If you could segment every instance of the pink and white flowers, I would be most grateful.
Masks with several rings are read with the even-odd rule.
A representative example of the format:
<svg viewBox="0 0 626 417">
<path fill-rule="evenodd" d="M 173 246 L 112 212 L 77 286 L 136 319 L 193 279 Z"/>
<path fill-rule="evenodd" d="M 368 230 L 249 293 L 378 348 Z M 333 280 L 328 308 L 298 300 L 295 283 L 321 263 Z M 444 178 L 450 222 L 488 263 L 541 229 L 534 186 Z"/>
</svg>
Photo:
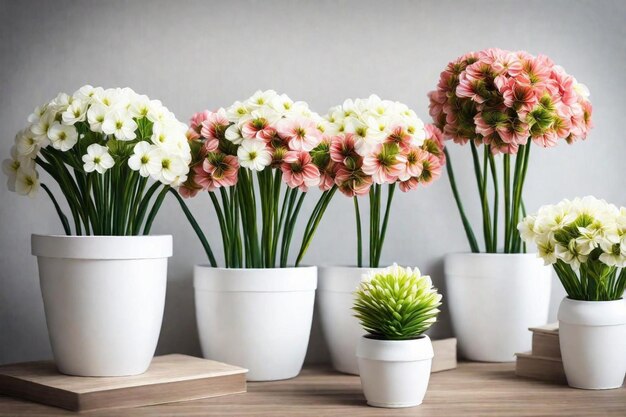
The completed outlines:
<svg viewBox="0 0 626 417">
<path fill-rule="evenodd" d="M 392 184 L 399 183 L 402 191 L 413 189 L 420 183 L 426 184 L 440 176 L 442 164 L 445 164 L 444 147 L 441 132 L 434 126 L 425 126 L 415 113 L 404 104 L 381 99 L 375 94 L 366 99 L 346 100 L 342 105 L 331 108 L 326 118 L 328 122 L 327 132 L 330 137 L 330 158 L 335 164 L 335 181 L 340 190 L 348 196 L 367 194 L 372 184 Z"/>
</svg>

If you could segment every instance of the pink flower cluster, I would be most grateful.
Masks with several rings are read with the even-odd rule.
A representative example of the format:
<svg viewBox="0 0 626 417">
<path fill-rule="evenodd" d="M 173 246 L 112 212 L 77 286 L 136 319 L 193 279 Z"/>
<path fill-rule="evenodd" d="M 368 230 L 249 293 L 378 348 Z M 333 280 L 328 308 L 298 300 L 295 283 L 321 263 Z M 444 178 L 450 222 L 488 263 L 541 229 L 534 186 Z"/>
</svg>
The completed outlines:
<svg viewBox="0 0 626 417">
<path fill-rule="evenodd" d="M 411 142 L 406 140 L 409 136 L 399 127 L 392 129 L 392 133 L 379 145 L 372 151 L 363 156 L 356 152 L 355 137 L 354 133 L 344 133 L 333 136 L 330 140 L 330 163 L 327 169 L 328 181 L 332 179 L 342 193 L 348 196 L 357 196 L 367 194 L 373 184 L 388 184 L 399 183 L 399 188 L 405 192 L 416 188 L 420 183 L 428 184 L 440 176 L 445 160 L 443 135 L 439 129 L 433 125 L 424 126 L 426 136 L 421 146 L 416 146 Z"/>
<path fill-rule="evenodd" d="M 565 139 L 569 144 L 585 138 L 592 125 L 592 107 L 587 98 L 589 94 L 587 88 L 565 72 L 563 68 L 553 63 L 548 57 L 540 55 L 535 57 L 524 51 L 513 52 L 499 49 L 489 49 L 478 52 L 471 52 L 450 63 L 441 74 L 437 89 L 429 93 L 430 103 L 430 113 L 436 126 L 442 130 L 446 138 L 462 144 L 472 139 L 477 145 L 483 143 L 490 146 L 492 153 L 516 154 L 519 146 L 527 143 L 529 138 L 542 147 L 556 146 L 559 138 Z"/>
</svg>

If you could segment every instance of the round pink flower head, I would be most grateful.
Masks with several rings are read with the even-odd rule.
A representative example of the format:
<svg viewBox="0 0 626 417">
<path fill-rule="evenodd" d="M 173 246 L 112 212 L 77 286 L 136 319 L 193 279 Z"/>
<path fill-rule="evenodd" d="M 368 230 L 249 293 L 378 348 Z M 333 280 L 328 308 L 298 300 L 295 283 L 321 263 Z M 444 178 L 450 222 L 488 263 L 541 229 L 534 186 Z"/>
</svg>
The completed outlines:
<svg viewBox="0 0 626 417">
<path fill-rule="evenodd" d="M 221 108 L 214 112 L 210 112 L 202 122 L 201 125 L 201 135 L 206 139 L 218 139 L 222 138 L 226 129 L 230 124 L 230 123 L 227 117 L 225 109 Z"/>
<path fill-rule="evenodd" d="M 308 187 L 318 185 L 320 181 L 320 173 L 318 168 L 314 165 L 309 153 L 302 151 L 289 151 L 285 154 L 281 168 L 283 175 L 283 179 L 290 188 L 298 188 L 304 192 L 308 191 Z"/>
<path fill-rule="evenodd" d="M 373 183 L 371 176 L 366 174 L 360 169 L 356 169 L 352 170 L 340 164 L 335 176 L 335 183 L 343 194 L 350 197 L 365 195 L 368 193 Z"/>
<path fill-rule="evenodd" d="M 218 153 L 210 153 L 204 161 L 202 165 L 203 170 L 210 175 L 210 179 L 216 187 L 227 187 L 235 185 L 237 183 L 238 177 L 239 164 L 237 159 L 235 156 Z"/>
<path fill-rule="evenodd" d="M 189 130 L 187 134 L 187 137 L 192 140 L 199 139 L 201 135 L 202 122 L 207 119 L 210 113 L 209 109 L 204 111 L 195 113 L 190 119 L 189 124 Z"/>
<path fill-rule="evenodd" d="M 353 167 L 355 166 L 363 159 L 356 151 L 354 134 L 349 133 L 337 135 L 331 138 L 330 153 L 331 161 Z"/>
<path fill-rule="evenodd" d="M 374 182 L 378 184 L 391 183 L 395 182 L 405 169 L 406 157 L 400 151 L 398 146 L 394 144 L 384 144 L 379 151 L 368 155 L 364 157 L 362 169 L 365 174 L 371 175 Z"/>
</svg>

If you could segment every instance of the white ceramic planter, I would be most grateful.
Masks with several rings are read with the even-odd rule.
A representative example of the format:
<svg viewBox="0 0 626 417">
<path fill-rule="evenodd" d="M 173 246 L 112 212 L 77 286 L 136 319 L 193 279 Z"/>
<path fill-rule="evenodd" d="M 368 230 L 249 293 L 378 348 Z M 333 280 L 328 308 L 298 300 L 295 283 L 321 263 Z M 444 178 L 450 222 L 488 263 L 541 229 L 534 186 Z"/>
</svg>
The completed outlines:
<svg viewBox="0 0 626 417">
<path fill-rule="evenodd" d="M 558 311 L 559 329 L 559 336 L 562 359 L 568 383 L 571 387 L 586 389 L 610 389 L 622 387 L 626 373 L 626 300 L 622 299 L 613 301 L 581 301 L 565 298 L 561 303 Z"/>
<path fill-rule="evenodd" d="M 434 355 L 431 342 L 427 335 L 417 339 L 398 341 L 372 339 L 363 335 L 359 340 L 357 350 L 358 364 L 363 391 L 369 405 L 378 407 L 397 408 L 417 406 L 422 403 L 429 382 L 432 360 Z"/>
<path fill-rule="evenodd" d="M 161 327 L 165 298 L 167 278 L 167 258 L 172 255 L 172 236 L 52 236 L 32 235 L 32 253 L 38 257 L 39 276 L 50 340 L 55 361 L 59 371 L 66 374 L 82 376 L 120 376 L 141 374 L 146 371 L 153 357 Z"/>
<path fill-rule="evenodd" d="M 356 353 L 357 345 L 361 337 L 365 333 L 351 310 L 354 300 L 354 294 L 364 274 L 371 270 L 371 268 L 365 268 L 338 266 L 319 267 L 319 276 L 317 298 L 317 303 L 322 331 L 330 352 L 333 368 L 340 372 L 359 375 Z"/>
<path fill-rule="evenodd" d="M 201 346 L 204 357 L 244 367 L 249 370 L 247 377 L 249 381 L 265 381 L 287 379 L 297 376 L 302 368 L 310 335 L 317 277 L 317 267 L 261 269 L 236 269 L 214 268 L 204 265 L 197 265 L 194 270 L 194 280 L 196 315 Z"/>
<path fill-rule="evenodd" d="M 513 361 L 515 353 L 529 351 L 531 347 L 531 333 L 527 328 L 546 324 L 548 317 L 552 268 L 543 265 L 543 261 L 534 254 L 483 254 L 460 253 L 446 255 L 444 266 L 446 281 L 446 293 L 454 332 L 458 340 L 458 344 L 461 355 L 469 360 L 493 362 L 504 362 Z"/>
</svg>

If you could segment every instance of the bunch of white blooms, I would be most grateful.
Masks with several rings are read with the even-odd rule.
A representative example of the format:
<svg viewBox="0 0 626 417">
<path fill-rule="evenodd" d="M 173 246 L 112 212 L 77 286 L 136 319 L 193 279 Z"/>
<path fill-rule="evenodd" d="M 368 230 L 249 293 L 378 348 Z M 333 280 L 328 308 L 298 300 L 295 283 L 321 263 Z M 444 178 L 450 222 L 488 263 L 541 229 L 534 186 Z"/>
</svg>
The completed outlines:
<svg viewBox="0 0 626 417">
<path fill-rule="evenodd" d="M 386 139 L 394 134 L 394 130 L 400 128 L 402 135 L 408 135 L 407 145 L 413 148 L 422 146 L 425 138 L 424 124 L 418 117 L 415 112 L 403 103 L 380 99 L 377 95 L 372 95 L 366 99 L 348 99 L 341 105 L 331 108 L 326 117 L 329 123 L 328 132 L 331 136 L 342 133 L 350 133 L 354 135 L 356 152 L 360 155 L 365 157 L 375 151 Z"/>
<path fill-rule="evenodd" d="M 86 173 L 95 171 L 102 174 L 122 162 L 144 177 L 150 176 L 161 183 L 176 186 L 185 181 L 191 156 L 186 134 L 187 127 L 176 118 L 161 102 L 136 93 L 131 88 L 113 88 L 107 89 L 85 85 L 71 95 L 61 93 L 48 103 L 36 108 L 28 118 L 29 125 L 17 134 L 10 159 L 3 161 L 3 169 L 8 177 L 8 189 L 23 195 L 33 195 L 39 187 L 39 179 L 34 163 L 50 164 L 57 154 L 60 162 L 69 164 L 73 169 L 82 169 Z M 68 155 L 62 157 L 59 152 Z M 56 170 L 55 164 L 50 165 Z"/>
<path fill-rule="evenodd" d="M 554 264 L 559 260 L 569 265 L 574 270 L 578 270 L 582 264 L 593 262 L 599 262 L 612 267 L 626 267 L 626 208 L 620 208 L 591 196 L 571 200 L 564 200 L 555 205 L 549 205 L 541 207 L 537 214 L 526 217 L 518 226 L 522 239 L 529 243 L 535 243 L 538 249 L 538 256 L 544 259 L 545 265 Z"/>
</svg>

